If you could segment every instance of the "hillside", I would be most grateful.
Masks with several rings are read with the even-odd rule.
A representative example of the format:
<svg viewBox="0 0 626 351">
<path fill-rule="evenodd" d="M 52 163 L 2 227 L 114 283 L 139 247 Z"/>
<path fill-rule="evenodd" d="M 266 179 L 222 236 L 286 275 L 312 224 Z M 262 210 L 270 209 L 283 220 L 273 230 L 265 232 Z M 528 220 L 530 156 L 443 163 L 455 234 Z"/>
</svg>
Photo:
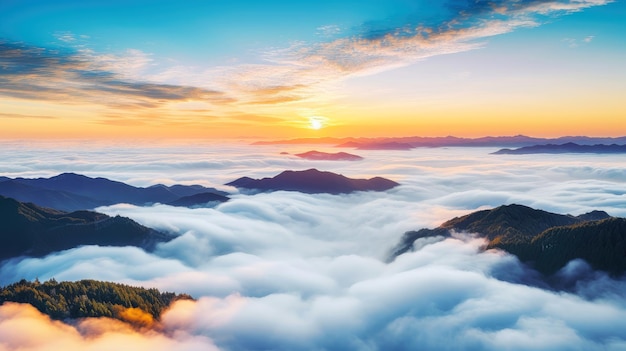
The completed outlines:
<svg viewBox="0 0 626 351">
<path fill-rule="evenodd" d="M 35 203 L 40 206 L 53 208 L 65 211 L 83 210 L 120 203 L 127 203 L 137 205 L 143 205 L 157 203 L 169 203 L 185 197 L 208 192 L 223 196 L 228 194 L 213 188 L 208 188 L 198 185 L 179 185 L 167 186 L 159 184 L 144 188 L 132 186 L 124 183 L 99 177 L 93 178 L 73 173 L 64 173 L 50 178 L 0 178 L 0 195 L 13 198 L 19 201 Z"/>
<path fill-rule="evenodd" d="M 620 275 L 626 272 L 626 218 L 608 218 L 600 221 L 590 221 L 568 226 L 554 227 L 547 230 L 534 237 L 531 242 L 526 242 L 514 248 L 508 248 L 509 251 L 524 260 L 532 261 L 535 268 L 540 271 L 550 274 L 557 271 L 570 261 L 577 258 L 587 261 L 593 268 L 605 271 L 616 275 Z M 491 247 L 505 248 L 495 242 Z"/>
<path fill-rule="evenodd" d="M 247 177 L 243 177 L 226 184 L 234 187 L 248 189 L 254 189 L 260 191 L 277 191 L 281 190 L 290 191 L 296 191 L 306 193 L 325 193 L 336 194 L 349 193 L 357 191 L 385 191 L 399 185 L 398 183 L 381 177 L 376 177 L 369 179 L 354 179 L 330 172 L 325 172 L 314 169 L 310 169 L 302 171 L 285 171 L 272 178 L 254 179 Z"/>
<path fill-rule="evenodd" d="M 469 232 L 488 240 L 487 249 L 501 249 L 516 255 L 521 260 L 530 264 L 539 271 L 547 275 L 553 274 L 570 261 L 577 258 L 586 260 L 593 268 L 603 270 L 615 274 L 623 274 L 626 270 L 626 219 L 610 217 L 606 212 L 595 211 L 578 216 L 562 215 L 514 204 L 476 212 L 449 220 L 437 228 L 406 232 L 401 241 L 392 251 L 391 259 L 411 250 L 414 242 L 422 238 L 439 236 L 444 237 L 451 237 L 454 232 Z"/>
<path fill-rule="evenodd" d="M 179 295 L 167 292 L 162 293 L 156 289 L 148 289 L 120 284 L 90 280 L 83 280 L 75 282 L 57 282 L 53 279 L 42 283 L 38 281 L 30 282 L 23 280 L 19 282 L 0 288 L 0 304 L 7 302 L 26 303 L 30 304 L 53 319 L 62 320 L 89 317 L 107 317 L 117 319 L 141 327 L 151 327 L 154 321 L 158 321 L 163 311 L 175 301 L 182 299 L 193 299 L 188 295 Z"/>
<path fill-rule="evenodd" d="M 169 240 L 169 236 L 141 225 L 128 218 L 118 216 L 112 217 L 100 213 L 89 211 L 77 211 L 69 213 L 41 207 L 30 203 L 23 203 L 10 198 L 0 197 L 0 217 L 4 223 L 0 233 L 0 237 L 3 243 L 0 247 L 0 260 L 24 255 L 38 257 L 44 256 L 52 252 L 74 248 L 83 245 L 118 246 L 135 246 L 147 249 L 152 249 L 156 243 Z"/>
</svg>

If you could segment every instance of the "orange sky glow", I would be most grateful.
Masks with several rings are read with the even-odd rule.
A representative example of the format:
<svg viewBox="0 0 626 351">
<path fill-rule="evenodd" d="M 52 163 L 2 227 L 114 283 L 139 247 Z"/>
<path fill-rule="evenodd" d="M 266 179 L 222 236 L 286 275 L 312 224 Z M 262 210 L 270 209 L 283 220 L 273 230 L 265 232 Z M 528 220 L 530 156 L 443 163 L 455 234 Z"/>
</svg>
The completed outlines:
<svg viewBox="0 0 626 351">
<path fill-rule="evenodd" d="M 626 51 L 621 31 L 623 6 L 609 0 L 575 2 L 572 6 L 535 7 L 499 9 L 497 14 L 472 13 L 475 18 L 451 15 L 444 6 L 438 16 L 414 23 L 408 18 L 393 17 L 380 23 L 383 29 L 365 28 L 356 17 L 354 25 L 327 25 L 326 13 L 320 13 L 312 30 L 304 23 L 285 39 L 286 31 L 272 32 L 270 23 L 259 23 L 253 32 L 241 25 L 225 29 L 206 47 L 197 44 L 208 38 L 177 29 L 188 22 L 173 17 L 171 27 L 145 22 L 143 32 L 116 22 L 95 28 L 83 17 L 98 9 L 85 8 L 83 15 L 58 12 L 56 17 L 38 18 L 43 29 L 32 32 L 15 29 L 37 14 L 17 5 L 4 9 L 24 19 L 13 29 L 0 27 L 0 138 L 93 138 L 110 139 L 191 138 L 262 139 L 312 137 L 447 136 L 472 137 L 521 134 L 542 137 L 555 137 L 567 135 L 626 136 Z M 104 30 L 108 35 L 93 36 L 95 30 Z M 126 29 L 115 33 L 116 25 Z M 77 21 L 71 29 L 66 23 Z M 172 34 L 167 40 L 162 31 Z"/>
</svg>

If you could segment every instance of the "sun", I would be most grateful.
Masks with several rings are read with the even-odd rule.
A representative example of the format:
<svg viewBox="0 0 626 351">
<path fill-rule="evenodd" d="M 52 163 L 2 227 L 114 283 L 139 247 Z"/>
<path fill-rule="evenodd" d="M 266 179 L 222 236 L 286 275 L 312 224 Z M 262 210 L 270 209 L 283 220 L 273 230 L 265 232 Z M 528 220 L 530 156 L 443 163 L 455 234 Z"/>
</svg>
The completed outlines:
<svg viewBox="0 0 626 351">
<path fill-rule="evenodd" d="M 309 128 L 314 130 L 318 130 L 324 127 L 323 119 L 319 117 L 310 117 L 309 120 Z"/>
<path fill-rule="evenodd" d="M 322 122 L 319 120 L 310 120 L 310 124 L 309 126 L 311 129 L 318 130 L 322 128 Z"/>
</svg>

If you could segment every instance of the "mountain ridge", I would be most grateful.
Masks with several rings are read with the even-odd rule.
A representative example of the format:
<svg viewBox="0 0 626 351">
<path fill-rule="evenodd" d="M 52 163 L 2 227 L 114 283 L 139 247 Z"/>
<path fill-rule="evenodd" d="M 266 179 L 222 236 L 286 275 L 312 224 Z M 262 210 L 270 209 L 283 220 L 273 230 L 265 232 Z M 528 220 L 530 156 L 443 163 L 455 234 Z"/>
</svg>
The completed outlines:
<svg viewBox="0 0 626 351">
<path fill-rule="evenodd" d="M 173 201 L 166 204 L 172 206 L 185 207 L 198 207 L 212 203 L 217 204 L 229 201 L 228 197 L 216 194 L 209 192 L 203 192 L 205 193 L 200 193 L 182 197 L 174 201 Z"/>
<path fill-rule="evenodd" d="M 582 145 L 572 142 L 561 144 L 547 144 L 527 146 L 514 149 L 501 149 L 491 154 L 511 154 L 515 155 L 532 154 L 550 154 L 573 153 L 596 154 L 621 154 L 626 153 L 626 144 L 622 145 L 616 144 L 604 144 Z"/>
<path fill-rule="evenodd" d="M 79 174 L 67 172 L 48 178 L 9 178 L 5 177 L 0 179 L 0 195 L 7 196 L 23 202 L 31 202 L 46 207 L 67 211 L 91 209 L 101 206 L 106 206 L 118 203 L 127 203 L 137 205 L 143 205 L 157 203 L 169 203 L 188 196 L 210 192 L 224 197 L 228 193 L 212 188 L 208 188 L 198 185 L 179 185 L 167 186 L 159 184 L 148 187 L 137 187 L 121 182 L 100 177 L 94 178 Z"/>
<path fill-rule="evenodd" d="M 468 147 L 472 146 L 485 147 L 520 147 L 551 143 L 577 143 L 581 145 L 606 144 L 626 144 L 626 136 L 614 137 L 565 136 L 554 138 L 540 138 L 520 135 L 512 136 L 489 136 L 474 138 L 468 138 L 451 136 L 439 137 L 422 137 L 418 136 L 398 137 L 376 137 L 372 138 L 358 137 L 330 138 L 307 138 L 266 141 L 257 141 L 252 145 L 283 145 L 316 144 L 332 145 L 339 147 L 373 150 L 407 150 L 419 147 Z"/>
<path fill-rule="evenodd" d="M 312 194 L 320 193 L 339 194 L 343 194 L 358 191 L 384 191 L 400 185 L 392 180 L 380 177 L 376 177 L 368 179 L 354 179 L 330 172 L 320 171 L 313 168 L 301 171 L 294 171 L 290 170 L 284 171 L 274 177 L 269 178 L 255 179 L 248 177 L 242 177 L 236 180 L 226 184 L 227 185 L 247 189 L 255 189 L 261 191 L 295 191 Z"/>
<path fill-rule="evenodd" d="M 297 154 L 294 155 L 304 159 L 317 161 L 317 160 L 340 161 L 355 161 L 362 160 L 363 157 L 356 155 L 344 152 L 331 153 L 316 151 L 318 150 L 314 150 L 306 152 Z"/>
<path fill-rule="evenodd" d="M 584 259 L 595 269 L 603 270 L 615 275 L 625 274 L 626 270 L 626 219 L 611 216 L 602 211 L 594 211 L 577 216 L 558 214 L 515 204 L 501 206 L 488 210 L 476 211 L 461 217 L 456 217 L 445 222 L 437 228 L 406 232 L 399 243 L 392 250 L 389 260 L 411 250 L 414 242 L 420 239 L 430 237 L 452 237 L 455 232 L 473 233 L 487 240 L 486 249 L 500 249 L 515 255 L 522 261 L 528 263 L 544 275 L 552 275 L 573 259 Z"/>
<path fill-rule="evenodd" d="M 82 211 L 67 212 L 41 207 L 31 203 L 23 203 L 11 198 L 0 196 L 0 217 L 3 221 L 3 228 L 0 235 L 3 245 L 0 246 L 0 260 L 22 256 L 41 257 L 57 251 L 70 249 L 84 245 L 117 246 L 134 246 L 149 250 L 153 249 L 158 242 L 168 241 L 172 238 L 165 234 L 139 224 L 128 218 L 119 216 L 111 217 L 101 213 L 90 211 Z"/>
</svg>

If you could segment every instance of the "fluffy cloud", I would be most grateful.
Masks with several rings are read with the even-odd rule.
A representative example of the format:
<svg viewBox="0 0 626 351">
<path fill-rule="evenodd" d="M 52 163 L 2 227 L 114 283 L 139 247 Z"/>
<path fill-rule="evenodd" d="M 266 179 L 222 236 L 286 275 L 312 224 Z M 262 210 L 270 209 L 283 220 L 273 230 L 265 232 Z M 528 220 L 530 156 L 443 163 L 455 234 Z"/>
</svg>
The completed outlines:
<svg viewBox="0 0 626 351">
<path fill-rule="evenodd" d="M 0 306 L 0 350 L 5 351 L 20 349 L 25 351 L 36 350 L 106 350 L 119 348 L 121 344 L 132 350 L 218 350 L 208 338 L 191 336 L 182 334 L 168 336 L 155 332 L 147 332 L 141 333 L 120 322 L 103 318 L 78 321 L 76 325 L 70 325 L 51 320 L 40 313 L 32 306 L 10 303 Z"/>
<path fill-rule="evenodd" d="M 489 272 L 519 264 L 514 258 L 493 252 L 479 253 L 480 242 L 448 240 L 423 248 L 371 273 L 367 276 L 324 293 L 305 296 L 295 293 L 274 293 L 258 297 L 250 297 L 234 294 L 221 298 L 205 297 L 196 302 L 179 302 L 163 317 L 166 328 L 191 330 L 191 334 L 209 336 L 226 349 L 240 350 L 265 348 L 306 350 L 321 349 L 334 350 L 347 348 L 369 350 L 420 348 L 441 350 L 470 349 L 493 350 L 505 348 L 514 350 L 537 349 L 619 349 L 625 345 L 619 333 L 625 327 L 623 319 L 626 313 L 622 297 L 599 296 L 586 300 L 575 295 L 551 292 L 525 285 L 494 279 Z M 369 265 L 352 261 L 352 266 L 365 270 Z M 592 314 L 593 322 L 587 319 Z"/>
<path fill-rule="evenodd" d="M 327 350 L 350 349 L 369 350 L 420 348 L 443 350 L 551 349 L 620 350 L 626 345 L 620 333 L 625 327 L 626 307 L 622 296 L 600 295 L 585 299 L 572 294 L 558 293 L 496 279 L 489 273 L 495 270 L 520 265 L 513 257 L 494 252 L 479 252 L 480 242 L 448 239 L 401 257 L 390 265 L 342 257 L 335 267 L 348 266 L 361 276 L 348 278 L 336 274 L 338 285 L 330 285 L 313 294 L 304 294 L 300 291 L 279 291 L 253 296 L 242 293 L 232 293 L 223 297 L 207 296 L 195 301 L 178 301 L 162 318 L 162 333 L 139 334 L 126 329 L 121 336 L 119 329 L 93 337 L 86 343 L 83 336 L 73 327 L 49 321 L 28 307 L 9 305 L 2 307 L 0 320 L 16 335 L 22 325 L 38 330 L 38 335 L 56 334 L 66 344 L 93 347 L 105 342 L 134 342 L 142 347 L 165 346 L 181 349 L 193 342 L 196 348 L 216 346 L 222 349 L 235 350 L 274 349 L 307 350 L 323 349 Z M 25 341 L 7 337 L 2 339 L 9 348 Z M 267 276 L 264 283 L 271 286 L 275 277 Z M 112 326 L 98 326 L 98 330 L 112 330 Z M 309 287 L 316 283 L 305 278 Z M 28 323 L 22 323 L 27 316 Z"/>
<path fill-rule="evenodd" d="M 234 194 L 232 200 L 213 208 L 188 209 L 160 205 L 141 207 L 120 204 L 98 209 L 108 214 L 129 216 L 143 224 L 171 232 L 177 237 L 149 254 L 136 248 L 82 247 L 36 259 L 28 258 L 5 262 L 0 269 L 0 280 L 6 283 L 24 278 L 71 280 L 93 278 L 193 294 L 198 300 L 177 302 L 163 317 L 161 331 L 150 334 L 124 333 L 141 347 L 154 346 L 155 340 L 173 349 L 204 349 L 245 350 L 256 349 L 311 350 L 361 349 L 497 350 L 501 349 L 614 350 L 625 349 L 626 282 L 593 271 L 581 261 L 573 261 L 557 275 L 570 293 L 547 290 L 533 271 L 503 252 L 482 251 L 483 242 L 467 237 L 420 242 L 416 251 L 401 256 L 390 264 L 383 260 L 405 231 L 438 225 L 445 220 L 481 208 L 516 202 L 552 211 L 578 214 L 598 208 L 615 215 L 623 215 L 624 179 L 613 175 L 626 165 L 619 156 L 572 155 L 520 157 L 489 155 L 490 148 L 422 149 L 404 152 L 363 150 L 361 163 L 313 162 L 278 154 L 282 151 L 301 152 L 302 146 L 271 146 L 265 147 L 200 145 L 194 148 L 160 145 L 137 148 L 129 147 L 45 148 L 6 143 L 0 167 L 14 172 L 6 175 L 47 175 L 78 168 L 93 176 L 105 176 L 145 186 L 159 182 L 198 182 L 208 185 L 221 184 L 244 175 L 259 177 L 273 175 L 286 168 L 301 169 L 316 167 L 354 177 L 386 176 L 403 184 L 385 193 L 359 193 L 348 195 L 311 195 L 287 192 L 250 195 Z M 80 327 L 58 324 L 38 315 L 36 325 L 63 336 L 68 345 L 89 349 L 119 336 L 113 331 L 87 338 Z M 24 316 L 35 313 L 26 307 L 13 307 L 1 317 L 4 326 L 22 326 Z M 22 340 L 2 336 L 9 350 Z M 28 348 L 40 347 L 37 340 Z"/>
</svg>

